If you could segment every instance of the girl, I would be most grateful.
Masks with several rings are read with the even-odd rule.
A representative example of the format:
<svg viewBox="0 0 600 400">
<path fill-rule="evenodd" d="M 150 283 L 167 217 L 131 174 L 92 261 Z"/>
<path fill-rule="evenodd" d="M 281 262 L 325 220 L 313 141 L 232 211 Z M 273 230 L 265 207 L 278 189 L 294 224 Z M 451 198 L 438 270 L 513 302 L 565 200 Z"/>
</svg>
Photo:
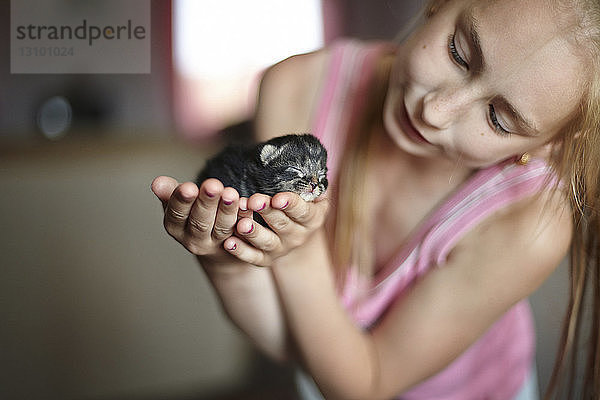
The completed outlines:
<svg viewBox="0 0 600 400">
<path fill-rule="evenodd" d="M 312 131 L 328 147 L 331 186 L 327 197 L 308 204 L 292 193 L 240 198 L 236 191 L 211 178 L 199 187 L 164 177 L 156 178 L 151 187 L 165 207 L 165 229 L 199 259 L 232 321 L 262 350 L 277 360 L 295 359 L 327 399 L 495 399 L 534 398 L 532 319 L 525 299 L 551 274 L 571 246 L 572 290 L 562 345 L 549 394 L 556 393 L 556 383 L 578 342 L 584 288 L 587 281 L 594 291 L 592 334 L 583 398 L 596 398 L 600 392 L 600 353 L 598 349 L 598 221 L 599 109 L 600 3 L 591 1 L 503 0 L 436 0 L 427 6 L 424 23 L 399 45 L 343 42 L 323 51 L 291 58 L 269 69 L 262 82 L 255 121 L 256 134 L 260 140 L 287 133 Z M 272 229 L 266 229 L 252 220 L 251 211 L 259 212 Z"/>
</svg>

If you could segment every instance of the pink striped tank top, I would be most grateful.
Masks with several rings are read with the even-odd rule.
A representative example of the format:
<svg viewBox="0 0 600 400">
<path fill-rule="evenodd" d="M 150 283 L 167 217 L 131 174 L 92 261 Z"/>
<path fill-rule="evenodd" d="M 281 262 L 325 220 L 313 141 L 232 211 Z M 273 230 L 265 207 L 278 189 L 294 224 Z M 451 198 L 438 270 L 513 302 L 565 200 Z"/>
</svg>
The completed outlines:
<svg viewBox="0 0 600 400">
<path fill-rule="evenodd" d="M 388 307 L 417 278 L 432 268 L 443 267 L 446 257 L 463 235 L 485 218 L 501 208 L 538 192 L 552 175 L 549 168 L 542 160 L 534 160 L 525 166 L 508 161 L 477 171 L 424 220 L 403 249 L 373 277 L 366 278 L 350 271 L 342 295 L 344 305 L 357 324 L 365 329 L 377 322 Z M 531 369 L 534 355 L 535 337 L 532 314 L 528 303 L 526 299 L 513 307 L 502 317 L 470 348 L 441 372 L 401 395 L 401 399 L 455 400 L 512 399 L 523 384 Z M 389 48 L 389 44 L 368 44 L 344 39 L 332 46 L 329 66 L 313 124 L 313 133 L 322 140 L 328 151 L 330 176 L 334 183 L 349 124 L 363 106 L 366 85 L 376 58 Z"/>
</svg>

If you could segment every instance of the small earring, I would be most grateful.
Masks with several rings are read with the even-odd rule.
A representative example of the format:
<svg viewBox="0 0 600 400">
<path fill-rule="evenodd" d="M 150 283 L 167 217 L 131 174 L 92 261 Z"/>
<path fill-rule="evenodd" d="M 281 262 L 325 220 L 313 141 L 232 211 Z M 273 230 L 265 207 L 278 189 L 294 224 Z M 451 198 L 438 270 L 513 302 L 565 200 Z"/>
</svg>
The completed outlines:
<svg viewBox="0 0 600 400">
<path fill-rule="evenodd" d="M 516 163 L 523 166 L 527 165 L 530 160 L 531 157 L 529 153 L 525 152 L 519 157 L 517 159 Z"/>
</svg>

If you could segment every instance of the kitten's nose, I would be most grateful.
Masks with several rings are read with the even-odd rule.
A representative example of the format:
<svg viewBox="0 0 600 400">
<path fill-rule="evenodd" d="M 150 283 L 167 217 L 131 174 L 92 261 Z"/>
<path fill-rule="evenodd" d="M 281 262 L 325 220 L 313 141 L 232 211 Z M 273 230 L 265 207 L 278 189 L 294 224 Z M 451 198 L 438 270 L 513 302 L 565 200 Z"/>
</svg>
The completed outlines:
<svg viewBox="0 0 600 400">
<path fill-rule="evenodd" d="M 318 182 L 314 176 L 311 180 L 311 183 L 310 183 L 312 191 L 314 191 L 318 186 Z"/>
</svg>

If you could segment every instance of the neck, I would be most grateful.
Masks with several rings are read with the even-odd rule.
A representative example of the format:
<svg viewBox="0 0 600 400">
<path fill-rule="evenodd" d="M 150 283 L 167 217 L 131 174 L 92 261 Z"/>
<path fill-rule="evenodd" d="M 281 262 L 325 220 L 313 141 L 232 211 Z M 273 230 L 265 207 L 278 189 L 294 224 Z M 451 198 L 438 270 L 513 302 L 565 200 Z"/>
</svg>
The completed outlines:
<svg viewBox="0 0 600 400">
<path fill-rule="evenodd" d="M 471 167 L 466 166 L 458 160 L 451 160 L 439 157 L 434 158 L 417 156 L 407 153 L 396 145 L 386 133 L 382 132 L 379 137 L 378 143 L 380 156 L 377 163 L 385 169 L 385 173 L 393 179 L 400 176 L 404 177 L 407 176 L 407 172 L 418 181 L 438 187 L 443 187 L 450 188 L 458 186 L 468 178 L 475 170 Z"/>
</svg>

